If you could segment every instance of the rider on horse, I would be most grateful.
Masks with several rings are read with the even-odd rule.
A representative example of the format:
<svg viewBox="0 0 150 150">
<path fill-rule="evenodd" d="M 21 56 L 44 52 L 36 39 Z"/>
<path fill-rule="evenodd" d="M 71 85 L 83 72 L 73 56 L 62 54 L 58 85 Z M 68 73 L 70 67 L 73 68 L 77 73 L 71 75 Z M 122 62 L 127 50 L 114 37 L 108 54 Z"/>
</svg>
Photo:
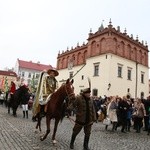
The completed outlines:
<svg viewBox="0 0 150 150">
<path fill-rule="evenodd" d="M 58 88 L 58 83 L 55 77 L 59 75 L 58 71 L 54 69 L 49 69 L 46 71 L 41 72 L 38 85 L 36 93 L 34 102 L 33 107 L 33 116 L 36 116 L 40 111 L 40 116 L 43 117 L 44 117 L 46 113 L 46 109 L 45 105 L 46 105 L 52 93 L 56 91 L 55 90 Z"/>
</svg>

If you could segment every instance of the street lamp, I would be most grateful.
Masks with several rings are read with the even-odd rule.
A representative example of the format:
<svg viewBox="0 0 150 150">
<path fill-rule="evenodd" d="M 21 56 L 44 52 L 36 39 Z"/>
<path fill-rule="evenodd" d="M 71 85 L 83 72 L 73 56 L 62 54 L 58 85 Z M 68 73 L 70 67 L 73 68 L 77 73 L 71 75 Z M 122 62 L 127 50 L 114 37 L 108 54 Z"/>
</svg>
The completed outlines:
<svg viewBox="0 0 150 150">
<path fill-rule="evenodd" d="M 111 86 L 110 82 L 108 85 L 108 89 L 106 90 L 109 90 Z"/>
</svg>

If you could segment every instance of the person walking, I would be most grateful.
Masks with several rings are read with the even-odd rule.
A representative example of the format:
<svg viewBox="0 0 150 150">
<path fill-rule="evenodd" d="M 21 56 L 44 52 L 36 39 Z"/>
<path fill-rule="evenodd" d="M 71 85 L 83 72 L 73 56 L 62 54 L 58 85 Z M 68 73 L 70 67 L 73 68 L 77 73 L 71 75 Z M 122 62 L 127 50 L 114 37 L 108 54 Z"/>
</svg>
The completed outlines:
<svg viewBox="0 0 150 150">
<path fill-rule="evenodd" d="M 127 128 L 127 113 L 129 109 L 130 106 L 129 105 L 127 102 L 127 96 L 123 96 L 122 100 L 119 101 L 118 105 L 118 109 L 120 117 L 120 122 L 122 127 L 121 130 L 122 133 L 126 133 L 125 129 Z"/>
<path fill-rule="evenodd" d="M 12 105 L 13 101 L 14 94 L 16 90 L 16 86 L 14 82 L 12 80 L 11 83 L 9 90 L 9 94 L 8 105 L 8 113 L 10 113 L 11 103 Z"/>
<path fill-rule="evenodd" d="M 53 69 L 49 69 L 46 71 L 41 72 L 38 85 L 37 90 L 35 95 L 35 99 L 33 105 L 33 116 L 37 116 L 35 115 L 40 112 L 40 116 L 43 117 L 44 117 L 46 113 L 46 109 L 45 105 L 46 105 L 52 93 L 56 92 L 55 91 L 58 87 L 58 82 L 55 77 L 59 75 L 58 71 L 52 68 Z"/>
<path fill-rule="evenodd" d="M 117 99 L 114 95 L 113 97 L 112 95 L 110 103 L 108 104 L 107 113 L 108 119 L 109 117 L 112 123 L 112 131 L 115 131 L 117 127 L 118 117 L 117 119 L 117 114 L 118 104 Z M 105 128 L 107 131 L 107 126 L 108 128 L 107 124 Z"/>
<path fill-rule="evenodd" d="M 144 126 L 144 131 L 148 131 L 149 119 L 149 115 L 150 101 L 150 96 L 148 96 L 147 99 L 142 99 L 142 104 L 143 102 L 146 112 L 146 116 L 144 116 L 144 125 L 143 128 Z"/>
<path fill-rule="evenodd" d="M 22 102 L 21 100 L 21 104 L 23 111 L 23 118 L 25 118 L 25 115 L 27 119 L 28 117 L 28 107 L 29 95 L 30 97 L 29 92 L 25 92 L 26 93 L 23 93 L 21 98 Z M 29 90 L 27 86 L 25 85 L 21 85 L 24 86 L 27 88 L 27 91 Z"/>
<path fill-rule="evenodd" d="M 96 115 L 94 106 L 93 101 L 90 96 L 91 91 L 90 88 L 86 88 L 85 90 L 84 88 L 80 94 L 81 95 L 76 96 L 76 99 L 73 104 L 73 108 L 76 108 L 76 117 L 75 124 L 73 128 L 72 137 L 71 135 L 70 149 L 74 149 L 74 143 L 77 135 L 78 135 L 82 128 L 84 128 L 84 134 L 85 134 L 84 138 L 84 142 L 83 144 L 84 150 L 89 150 L 88 144 L 89 142 L 91 131 L 92 126 L 94 121 L 96 121 Z"/>
<path fill-rule="evenodd" d="M 134 112 L 133 110 L 134 116 L 134 123 L 137 134 L 138 133 L 142 132 L 141 131 L 142 125 L 143 127 L 143 120 L 145 115 L 146 117 L 146 111 L 144 105 L 141 100 L 140 98 L 136 98 L 134 105 Z"/>
</svg>

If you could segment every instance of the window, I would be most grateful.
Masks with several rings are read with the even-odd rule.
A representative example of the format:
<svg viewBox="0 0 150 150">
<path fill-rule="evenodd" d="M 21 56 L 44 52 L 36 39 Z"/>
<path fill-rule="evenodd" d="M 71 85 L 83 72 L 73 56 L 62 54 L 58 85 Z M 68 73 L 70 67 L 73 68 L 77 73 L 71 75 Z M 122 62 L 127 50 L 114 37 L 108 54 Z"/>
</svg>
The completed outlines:
<svg viewBox="0 0 150 150">
<path fill-rule="evenodd" d="M 31 78 L 31 73 L 29 73 L 28 76 L 28 78 Z"/>
<path fill-rule="evenodd" d="M 131 80 L 131 71 L 133 71 L 129 68 L 128 67 L 127 74 L 127 79 L 130 80 Z"/>
<path fill-rule="evenodd" d="M 118 65 L 118 77 L 122 77 L 122 65 Z"/>
<path fill-rule="evenodd" d="M 93 96 L 98 96 L 98 89 L 93 89 Z"/>
<path fill-rule="evenodd" d="M 39 78 L 39 74 L 36 74 L 35 77 L 37 80 Z"/>
<path fill-rule="evenodd" d="M 99 76 L 99 63 L 95 63 L 94 66 L 94 76 Z"/>
<path fill-rule="evenodd" d="M 70 80 L 73 76 L 73 72 L 70 72 L 69 76 Z"/>
<path fill-rule="evenodd" d="M 141 72 L 141 83 L 144 83 L 144 72 Z"/>
<path fill-rule="evenodd" d="M 25 75 L 24 71 L 23 73 L 22 71 L 21 76 L 24 77 Z"/>
<path fill-rule="evenodd" d="M 82 75 L 81 78 L 81 80 L 84 80 L 84 75 Z"/>
</svg>

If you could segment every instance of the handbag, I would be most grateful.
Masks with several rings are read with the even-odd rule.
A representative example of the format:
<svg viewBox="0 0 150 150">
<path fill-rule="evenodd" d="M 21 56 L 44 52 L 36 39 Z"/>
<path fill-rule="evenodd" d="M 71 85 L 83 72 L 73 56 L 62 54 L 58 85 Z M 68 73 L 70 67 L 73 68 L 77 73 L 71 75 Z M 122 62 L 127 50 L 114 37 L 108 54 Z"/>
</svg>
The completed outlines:
<svg viewBox="0 0 150 150">
<path fill-rule="evenodd" d="M 101 113 L 98 117 L 98 121 L 102 122 L 105 118 L 105 116 L 103 112 L 101 112 Z"/>
<path fill-rule="evenodd" d="M 103 121 L 103 124 L 106 125 L 110 125 L 111 123 L 111 122 L 110 118 L 106 117 Z"/>
</svg>

